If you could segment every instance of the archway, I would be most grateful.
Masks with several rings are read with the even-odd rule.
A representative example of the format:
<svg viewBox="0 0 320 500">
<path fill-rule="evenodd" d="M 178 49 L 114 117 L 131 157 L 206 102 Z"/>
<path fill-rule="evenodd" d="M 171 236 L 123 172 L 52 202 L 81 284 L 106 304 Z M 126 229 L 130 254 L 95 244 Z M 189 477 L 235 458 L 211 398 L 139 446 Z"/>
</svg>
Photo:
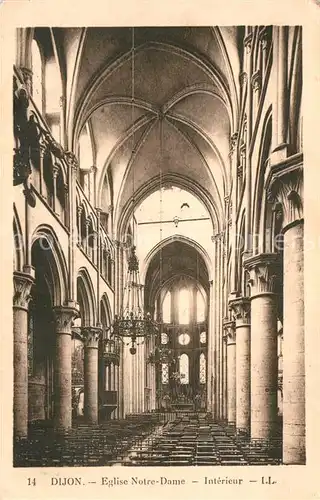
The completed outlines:
<svg viewBox="0 0 320 500">
<path fill-rule="evenodd" d="M 155 366 L 156 378 L 156 407 L 161 411 L 206 411 L 208 338 L 209 278 L 207 266 L 202 256 L 195 247 L 184 241 L 177 240 L 169 242 L 155 253 L 150 260 L 145 279 L 145 299 L 146 307 L 151 311 L 157 310 L 156 318 L 160 325 L 160 329 L 156 339 L 154 350 L 149 354 L 148 361 Z M 162 264 L 159 263 L 161 254 Z"/>
<path fill-rule="evenodd" d="M 28 320 L 28 387 L 29 413 L 28 417 L 30 422 L 49 420 L 53 419 L 54 370 L 55 340 L 55 326 L 53 312 L 53 306 L 63 298 L 63 291 L 65 283 L 61 283 L 59 279 L 59 265 L 54 254 L 59 251 L 47 236 L 38 233 L 32 245 L 31 254 L 31 262 L 35 270 L 35 281 L 31 291 L 31 297 Z"/>
<path fill-rule="evenodd" d="M 93 286 L 88 272 L 85 268 L 81 268 L 78 273 L 77 282 L 77 301 L 79 305 L 79 316 L 74 322 L 72 333 L 72 386 L 73 408 L 73 418 L 83 418 L 84 414 L 84 344 L 82 332 L 82 327 L 95 325 L 96 313 L 95 300 Z"/>
</svg>

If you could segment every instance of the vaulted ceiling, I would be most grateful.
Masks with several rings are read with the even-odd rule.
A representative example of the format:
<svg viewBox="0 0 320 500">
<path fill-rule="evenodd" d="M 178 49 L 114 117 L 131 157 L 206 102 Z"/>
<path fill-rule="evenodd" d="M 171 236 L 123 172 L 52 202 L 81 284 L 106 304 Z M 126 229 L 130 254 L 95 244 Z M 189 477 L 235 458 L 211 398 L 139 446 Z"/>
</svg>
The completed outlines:
<svg viewBox="0 0 320 500">
<path fill-rule="evenodd" d="M 114 205 L 117 220 L 135 191 L 143 190 L 149 181 L 163 175 L 171 175 L 189 180 L 189 185 L 200 186 L 212 201 L 218 218 L 223 218 L 224 198 L 230 187 L 229 142 L 230 135 L 234 130 L 238 109 L 238 79 L 240 64 L 237 49 L 238 28 L 180 27 L 174 28 L 90 28 L 83 30 L 70 30 L 69 47 L 78 40 L 76 79 L 73 83 L 72 100 L 73 115 L 72 126 L 73 140 L 76 141 L 84 125 L 88 123 L 95 150 L 95 162 L 98 168 L 98 200 L 105 195 L 102 188 L 104 178 L 108 170 L 113 183 Z"/>
</svg>

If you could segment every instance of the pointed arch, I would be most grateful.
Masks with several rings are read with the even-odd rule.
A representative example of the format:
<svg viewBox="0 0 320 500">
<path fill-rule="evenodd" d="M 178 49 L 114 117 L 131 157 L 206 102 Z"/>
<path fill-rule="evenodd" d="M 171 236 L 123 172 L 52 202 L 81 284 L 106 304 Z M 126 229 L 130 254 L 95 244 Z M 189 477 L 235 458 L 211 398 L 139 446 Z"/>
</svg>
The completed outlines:
<svg viewBox="0 0 320 500">
<path fill-rule="evenodd" d="M 13 215 L 13 226 L 14 246 L 14 250 L 13 254 L 14 260 L 14 271 L 22 271 L 23 267 L 25 263 L 25 252 L 23 236 L 20 222 L 19 218 L 15 204 L 13 206 L 14 217 Z"/>
<path fill-rule="evenodd" d="M 104 293 L 101 298 L 100 300 L 101 314 L 101 319 L 103 315 L 103 313 L 106 320 L 106 325 L 102 325 L 104 326 L 108 326 L 111 324 L 112 320 L 112 313 L 110 303 L 108 297 L 106 293 Z"/>
<path fill-rule="evenodd" d="M 91 326 L 95 325 L 96 319 L 96 300 L 93 285 L 89 274 L 87 269 L 83 267 L 79 269 L 77 279 L 77 302 L 79 303 L 82 326 Z"/>
<path fill-rule="evenodd" d="M 265 218 L 267 199 L 266 192 L 264 188 L 265 180 L 265 174 L 267 169 L 271 146 L 272 124 L 272 108 L 270 106 L 266 113 L 262 129 L 261 140 L 258 161 L 258 166 L 253 193 L 254 192 L 252 222 L 253 234 L 255 237 L 253 243 L 253 254 L 255 254 L 259 251 L 264 251 L 265 241 L 266 236 L 265 231 Z"/>
<path fill-rule="evenodd" d="M 212 267 L 212 263 L 210 257 L 206 251 L 199 243 L 192 239 L 182 235 L 176 235 L 164 239 L 152 248 L 152 249 L 147 255 L 142 265 L 141 278 L 142 282 L 144 282 L 149 265 L 152 260 L 160 250 L 166 246 L 174 241 L 179 241 L 189 245 L 199 252 L 205 263 L 209 277 L 209 281 L 211 279 Z"/>
<path fill-rule="evenodd" d="M 52 297 L 53 306 L 63 305 L 68 298 L 68 273 L 65 255 L 64 254 L 58 238 L 53 228 L 44 224 L 37 227 L 32 236 L 31 241 L 31 248 L 35 250 L 34 258 L 35 258 L 34 266 L 36 269 L 38 257 L 50 271 L 50 290 Z"/>
</svg>

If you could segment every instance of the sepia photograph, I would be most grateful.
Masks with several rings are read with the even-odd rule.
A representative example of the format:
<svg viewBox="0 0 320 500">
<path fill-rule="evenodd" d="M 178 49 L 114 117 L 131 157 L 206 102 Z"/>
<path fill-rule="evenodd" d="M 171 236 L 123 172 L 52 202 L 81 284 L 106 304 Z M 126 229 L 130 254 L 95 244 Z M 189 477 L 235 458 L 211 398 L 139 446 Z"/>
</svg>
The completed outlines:
<svg viewBox="0 0 320 500">
<path fill-rule="evenodd" d="M 304 301 L 304 202 L 303 189 L 302 26 L 270 25 L 188 26 L 85 27 L 36 26 L 16 28 L 12 99 L 13 121 L 13 236 L 14 240 L 13 357 L 13 467 L 174 466 L 217 466 L 306 465 Z"/>
</svg>

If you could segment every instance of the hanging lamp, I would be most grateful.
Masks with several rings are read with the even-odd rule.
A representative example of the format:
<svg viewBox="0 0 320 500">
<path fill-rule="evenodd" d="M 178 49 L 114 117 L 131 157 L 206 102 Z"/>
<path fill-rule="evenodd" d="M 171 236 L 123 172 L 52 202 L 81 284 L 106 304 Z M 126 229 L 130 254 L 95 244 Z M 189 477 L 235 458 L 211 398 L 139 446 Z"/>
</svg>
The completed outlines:
<svg viewBox="0 0 320 500">
<path fill-rule="evenodd" d="M 132 355 L 136 354 L 138 342 L 137 338 L 146 338 L 153 335 L 157 332 L 157 324 L 152 320 L 151 315 L 144 310 L 143 291 L 143 287 L 140 282 L 139 263 L 136 253 L 135 240 L 135 219 L 134 215 L 135 205 L 134 176 L 134 168 L 132 167 L 133 188 L 132 203 L 132 217 L 133 221 L 132 226 L 132 243 L 130 247 L 128 261 L 128 268 L 119 315 L 115 315 L 115 319 L 112 328 L 112 335 L 124 341 L 125 338 L 130 339 L 131 344 L 130 351 Z M 134 121 L 134 57 L 135 53 L 134 36 L 134 28 L 132 28 L 132 128 L 133 126 L 132 134 L 133 141 L 132 150 L 132 159 L 135 152 Z"/>
</svg>

